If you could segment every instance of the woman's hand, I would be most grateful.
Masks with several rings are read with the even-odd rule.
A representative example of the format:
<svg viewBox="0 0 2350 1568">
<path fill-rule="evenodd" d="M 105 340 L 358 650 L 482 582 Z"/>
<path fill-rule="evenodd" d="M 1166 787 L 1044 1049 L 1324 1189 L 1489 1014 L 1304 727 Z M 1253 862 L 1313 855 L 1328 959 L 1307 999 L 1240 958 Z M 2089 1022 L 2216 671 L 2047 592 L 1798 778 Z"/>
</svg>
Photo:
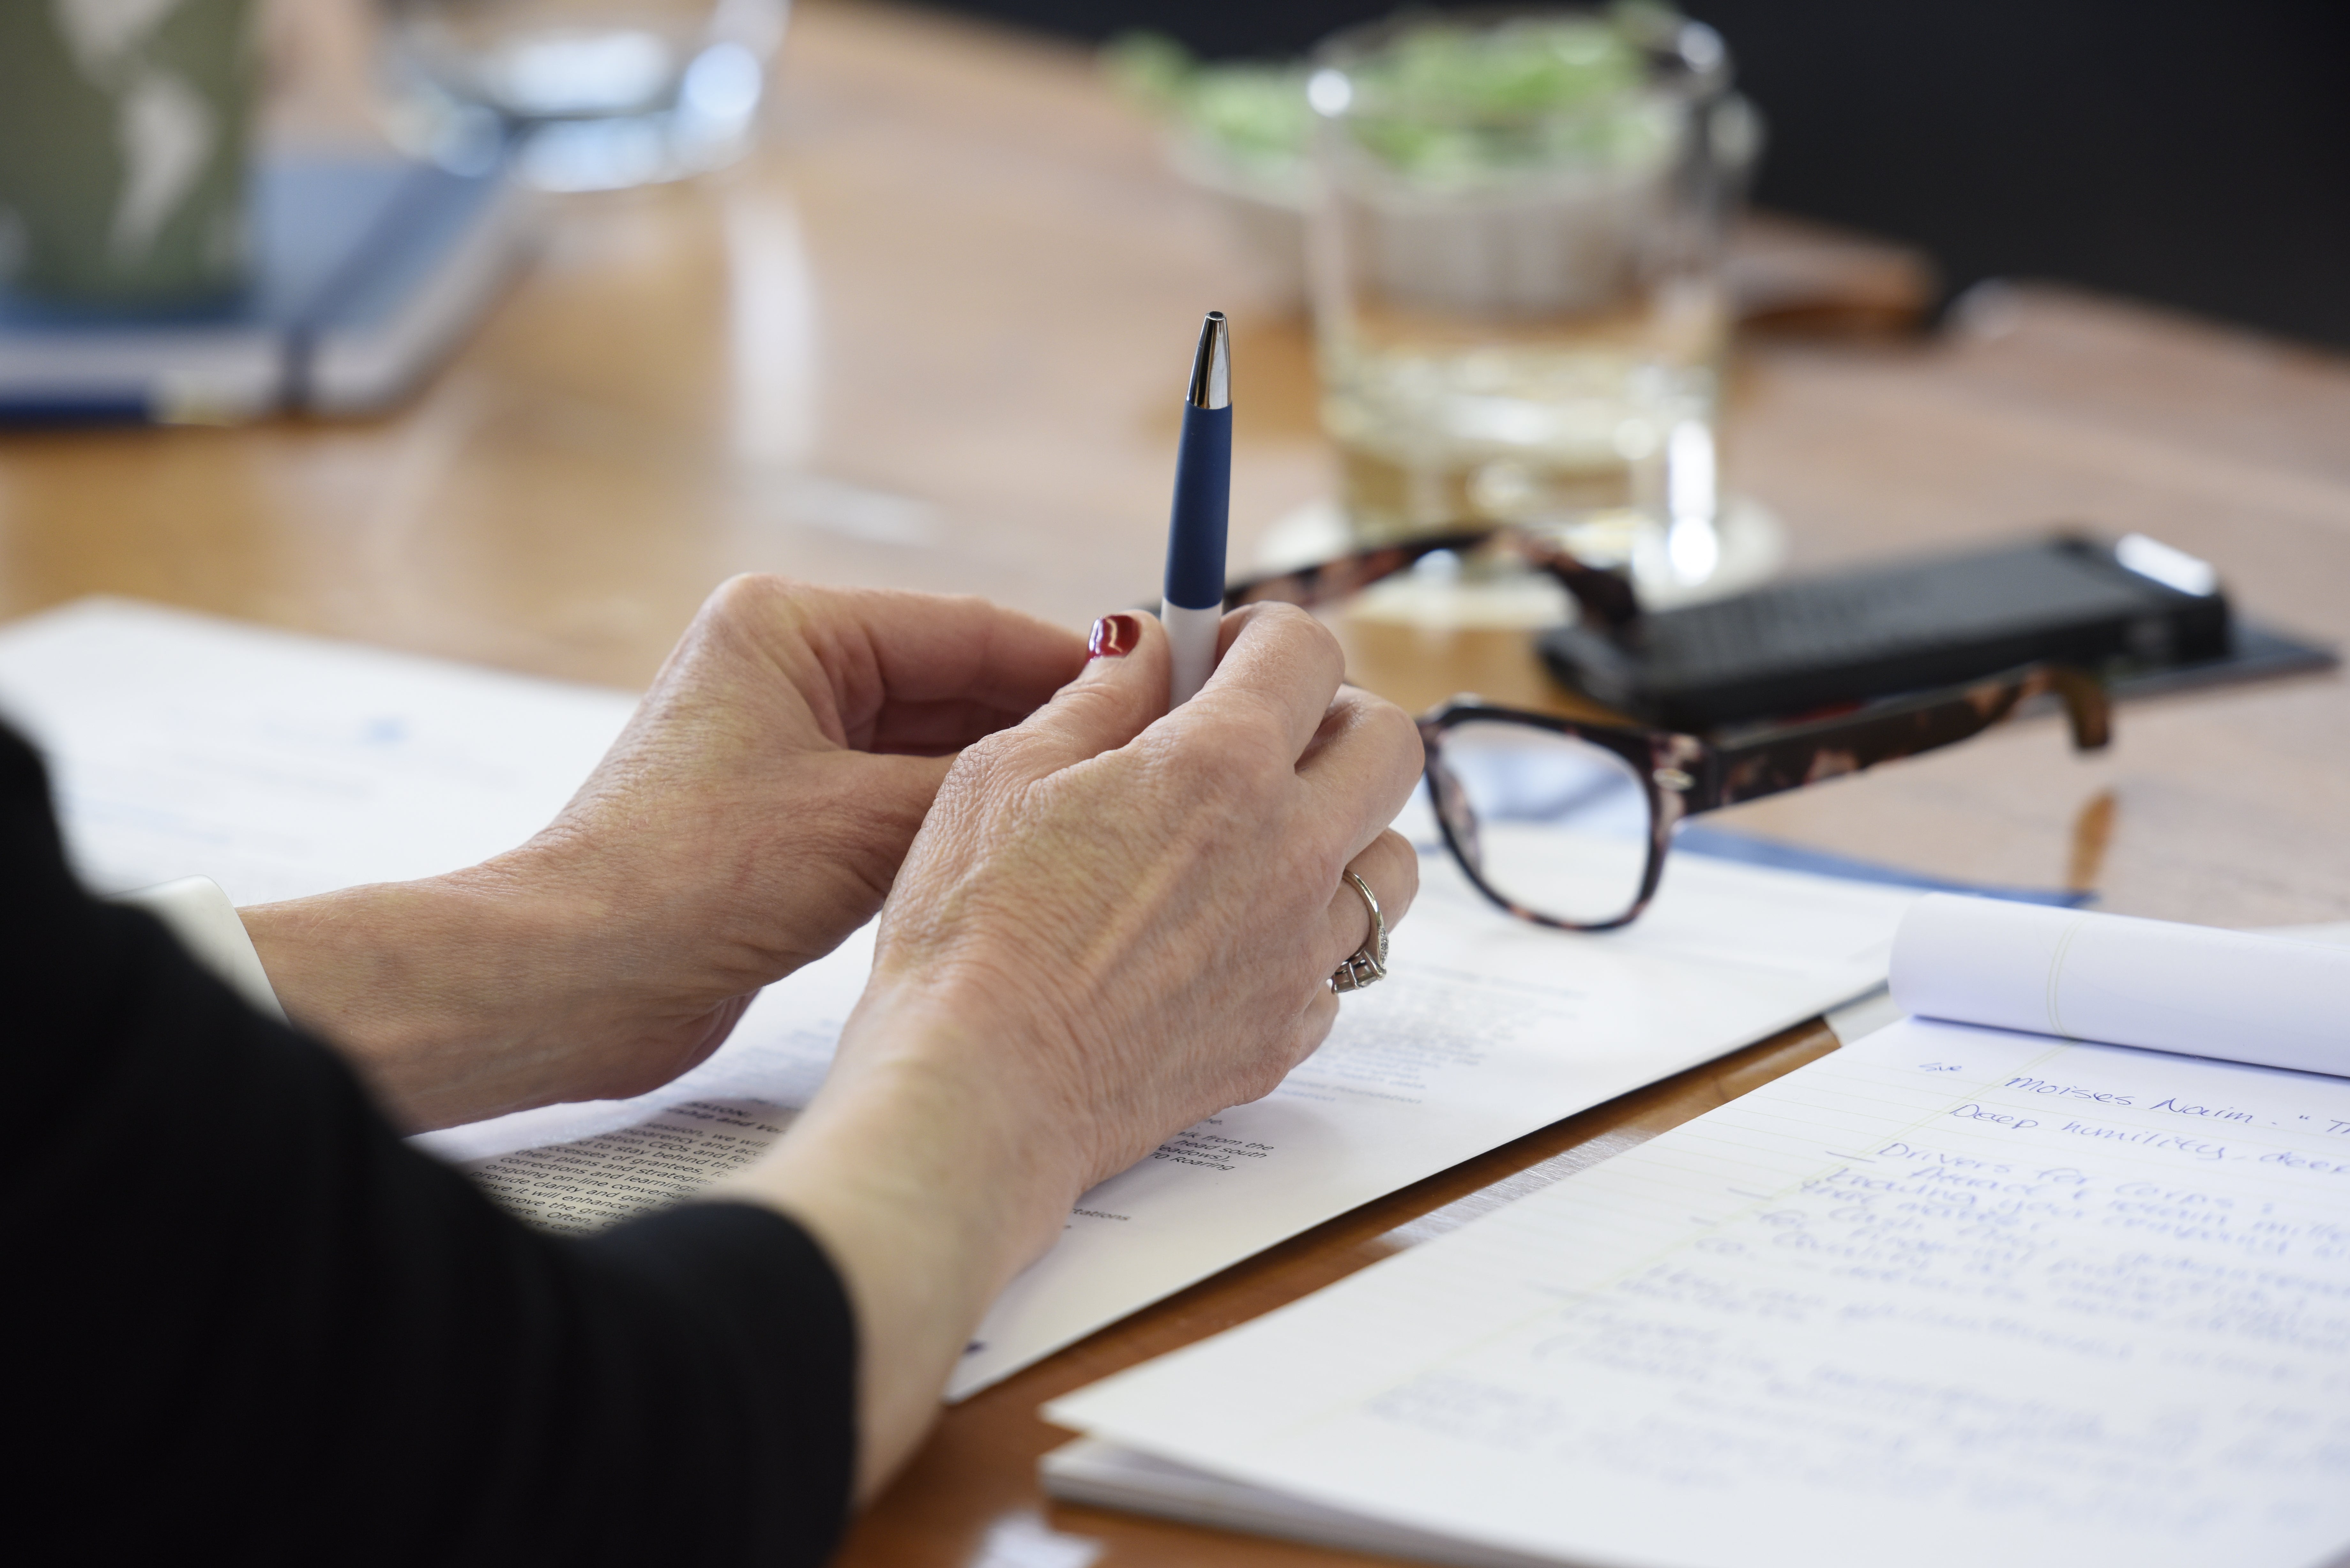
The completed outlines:
<svg viewBox="0 0 2350 1568">
<path fill-rule="evenodd" d="M 1192 701 L 1163 718 L 1167 642 L 1155 620 L 1113 618 L 1132 652 L 1090 660 L 1087 674 L 1032 721 L 972 748 L 952 771 L 902 871 L 879 934 L 875 975 L 864 1009 L 882 1029 L 852 1029 L 846 1052 L 893 1054 L 909 1039 L 950 1040 L 955 1062 L 980 1065 L 989 1085 L 1016 1081 L 1024 1116 L 1056 1129 L 1067 1152 L 1067 1197 L 1136 1161 L 1174 1130 L 1214 1111 L 1265 1095 L 1326 1035 L 1340 1005 L 1327 977 L 1367 936 L 1368 912 L 1344 874 L 1352 867 L 1373 888 L 1390 924 L 1401 918 L 1417 889 L 1417 856 L 1388 826 L 1419 781 L 1422 754 L 1414 724 L 1395 706 L 1343 684 L 1344 660 L 1332 636 L 1299 610 L 1266 605 L 1227 617 L 1216 674 Z"/>
<path fill-rule="evenodd" d="M 1351 867 L 1373 888 L 1392 926 L 1417 891 L 1417 857 L 1386 826 L 1418 781 L 1421 753 L 1414 725 L 1395 707 L 1342 685 L 1341 654 L 1326 630 L 1293 607 L 1263 605 L 1226 617 L 1221 665 L 1196 699 L 1166 714 L 1167 645 L 1158 622 L 1133 616 L 1101 622 L 1086 672 L 1034 717 L 965 751 L 941 789 L 884 909 L 874 972 L 823 1090 L 775 1150 L 723 1189 L 791 1211 L 824 1241 L 848 1281 L 864 1345 L 860 1485 L 869 1495 L 926 1428 L 948 1368 L 1002 1285 L 1057 1237 L 1076 1195 L 1201 1116 L 1265 1094 L 1326 1036 L 1340 1005 L 1327 977 L 1367 937 L 1369 918 L 1344 873 Z"/>
<path fill-rule="evenodd" d="M 242 912 L 288 1014 L 343 1048 L 408 1126 L 435 1127 L 557 1100 L 632 1096 L 660 1085 L 714 1051 L 759 988 L 831 950 L 879 909 L 957 750 L 1028 715 L 1079 670 L 1084 649 L 1075 634 L 977 599 L 812 587 L 752 576 L 723 584 L 702 607 L 612 750 L 549 828 L 515 851 L 451 877 L 367 888 Z"/>
</svg>

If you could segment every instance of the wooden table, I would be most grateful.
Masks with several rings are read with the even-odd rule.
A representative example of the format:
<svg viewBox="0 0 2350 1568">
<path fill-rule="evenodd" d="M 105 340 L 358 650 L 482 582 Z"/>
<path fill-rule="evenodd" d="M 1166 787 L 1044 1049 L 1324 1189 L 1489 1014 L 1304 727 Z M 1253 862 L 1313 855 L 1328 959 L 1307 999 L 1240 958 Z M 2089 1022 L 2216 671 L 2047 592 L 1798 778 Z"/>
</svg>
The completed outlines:
<svg viewBox="0 0 2350 1568">
<path fill-rule="evenodd" d="M 907 12 L 809 0 L 795 12 L 772 135 L 746 164 L 699 184 L 560 203 L 544 257 L 473 344 L 411 407 L 380 422 L 0 435 L 0 614 L 17 615 L 93 592 L 134 595 L 300 628 L 567 677 L 641 684 L 709 586 L 735 570 L 978 592 L 1076 623 L 1149 592 L 1157 574 L 1180 374 L 1202 306 L 1236 316 L 1235 559 L 1274 518 L 1329 490 L 1304 330 L 1268 310 L 1213 212 L 1161 170 L 1148 130 L 1111 99 L 1077 51 Z M 1956 330 L 1934 341 L 1753 341 L 1741 354 L 1728 435 L 1732 480 L 1787 519 L 1799 567 L 1995 535 L 2060 518 L 2145 531 L 2219 562 L 2240 601 L 2303 632 L 2350 637 L 2350 363 L 2116 302 L 2033 287 L 1977 298 Z M 1950 876 L 2017 884 L 2094 886 L 2119 911 L 2244 925 L 2350 918 L 2350 702 L 2323 679 L 2126 708 L 2111 753 L 2075 759 L 2053 723 L 2027 722 L 1947 753 L 1740 810 L 1740 827 Z M 1106 1543 L 1106 1563 L 1276 1563 L 1332 1555 L 1040 1502 L 1033 1461 L 1061 1438 L 1033 1415 L 1048 1397 L 1288 1301 L 1521 1189 L 1622 1149 L 1834 1046 L 1816 1024 L 1576 1117 L 1329 1223 L 1105 1332 L 947 1414 L 929 1448 L 855 1530 L 846 1563 L 1016 1563 L 1023 1521 Z M 1413 704 L 1471 685 L 1509 700 L 1546 700 L 1519 639 L 1352 628 L 1359 677 Z"/>
</svg>

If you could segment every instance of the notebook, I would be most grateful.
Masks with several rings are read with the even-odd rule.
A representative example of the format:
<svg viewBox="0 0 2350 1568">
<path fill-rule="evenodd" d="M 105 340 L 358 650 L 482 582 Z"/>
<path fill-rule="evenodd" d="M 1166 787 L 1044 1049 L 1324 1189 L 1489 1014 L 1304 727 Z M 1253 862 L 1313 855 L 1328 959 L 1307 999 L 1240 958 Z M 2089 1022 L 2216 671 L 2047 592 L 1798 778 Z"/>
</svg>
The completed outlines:
<svg viewBox="0 0 2350 1568">
<path fill-rule="evenodd" d="M 106 421 L 218 422 L 255 418 L 284 408 L 335 415 L 369 412 L 393 403 L 454 348 L 489 306 L 525 254 L 535 230 L 530 196 L 502 175 L 467 176 L 387 158 L 278 157 L 255 166 L 252 209 L 255 276 L 245 296 L 217 308 L 164 316 L 124 317 L 48 306 L 0 292 L 0 424 Z"/>
<path fill-rule="evenodd" d="M 2350 949 L 1939 894 L 1907 915 L 1892 954 L 1893 997 L 1912 1015 L 1703 1116 L 1255 1322 L 1055 1401 L 1047 1417 L 1088 1435 L 1044 1461 L 1054 1496 L 1446 1563 L 1647 1568 L 1859 1568 L 1862 1564 L 2311 1568 L 2350 1547 Z"/>
</svg>

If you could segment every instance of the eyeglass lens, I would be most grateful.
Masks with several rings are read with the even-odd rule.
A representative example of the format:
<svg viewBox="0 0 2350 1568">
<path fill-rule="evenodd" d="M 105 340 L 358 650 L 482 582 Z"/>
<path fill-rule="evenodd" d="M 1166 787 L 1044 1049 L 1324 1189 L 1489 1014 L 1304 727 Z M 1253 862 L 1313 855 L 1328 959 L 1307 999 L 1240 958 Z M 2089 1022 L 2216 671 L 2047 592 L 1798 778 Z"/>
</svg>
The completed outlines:
<svg viewBox="0 0 2350 1568">
<path fill-rule="evenodd" d="M 1439 789 L 1439 804 L 1457 845 L 1489 888 L 1507 902 L 1576 926 L 1610 922 L 1628 913 L 1638 898 L 1650 849 L 1650 810 L 1648 794 L 1633 768 L 1615 753 L 1586 741 L 1525 724 L 1470 719 L 1442 732 L 1437 764 L 1451 787 Z"/>
</svg>

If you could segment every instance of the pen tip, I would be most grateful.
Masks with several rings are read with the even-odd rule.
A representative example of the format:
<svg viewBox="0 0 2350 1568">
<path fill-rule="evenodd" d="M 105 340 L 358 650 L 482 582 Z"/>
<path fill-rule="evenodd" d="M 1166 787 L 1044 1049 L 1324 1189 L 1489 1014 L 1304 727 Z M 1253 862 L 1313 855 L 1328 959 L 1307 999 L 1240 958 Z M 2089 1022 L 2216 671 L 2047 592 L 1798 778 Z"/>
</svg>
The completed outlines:
<svg viewBox="0 0 2350 1568">
<path fill-rule="evenodd" d="M 1193 407 L 1213 410 L 1226 408 L 1230 403 L 1230 353 L 1228 322 L 1222 311 L 1210 311 L 1203 321 L 1186 400 Z"/>
</svg>

